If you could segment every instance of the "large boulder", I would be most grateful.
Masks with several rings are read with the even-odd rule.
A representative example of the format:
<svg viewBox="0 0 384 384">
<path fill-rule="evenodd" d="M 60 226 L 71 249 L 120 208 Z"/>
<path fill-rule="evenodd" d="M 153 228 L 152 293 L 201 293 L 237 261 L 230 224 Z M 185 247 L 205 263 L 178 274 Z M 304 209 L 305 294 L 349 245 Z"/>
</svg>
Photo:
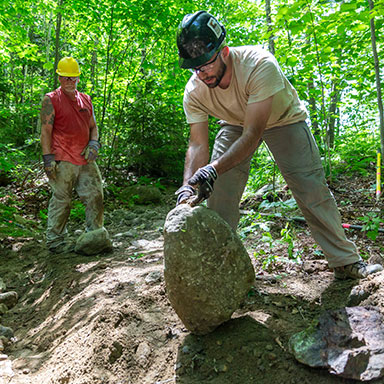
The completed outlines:
<svg viewBox="0 0 384 384">
<path fill-rule="evenodd" d="M 215 212 L 207 208 L 200 206 L 193 208 L 184 203 L 172 210 L 167 216 L 164 228 L 164 274 L 167 292 L 170 303 L 188 330 L 196 334 L 206 334 L 212 331 L 222 323 L 230 319 L 233 312 L 237 310 L 251 287 L 255 277 L 254 270 L 248 254 L 239 238 L 229 225 Z"/>
<path fill-rule="evenodd" d="M 324 367 L 331 373 L 345 378 L 366 381 L 377 379 L 384 376 L 384 331 L 383 318 L 379 310 L 374 307 L 358 307 L 348 307 L 324 312 L 320 317 L 318 323 L 314 328 L 300 332 L 292 336 L 290 340 L 290 350 L 298 361 L 312 367 Z"/>
<path fill-rule="evenodd" d="M 103 227 L 98 229 L 91 231 L 83 233 L 78 239 L 75 246 L 75 252 L 78 253 L 88 255 L 95 255 L 103 252 L 112 251 L 112 243 L 110 239 L 108 231 Z"/>
</svg>

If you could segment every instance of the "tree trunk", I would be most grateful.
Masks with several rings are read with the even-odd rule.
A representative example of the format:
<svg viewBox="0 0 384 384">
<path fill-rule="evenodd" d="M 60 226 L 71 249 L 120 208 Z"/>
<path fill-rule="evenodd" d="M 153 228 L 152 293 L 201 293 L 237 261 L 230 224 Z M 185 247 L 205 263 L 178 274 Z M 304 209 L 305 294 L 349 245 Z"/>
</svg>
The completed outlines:
<svg viewBox="0 0 384 384">
<path fill-rule="evenodd" d="M 312 77 L 309 80 L 308 87 L 309 101 L 308 99 L 309 105 L 309 110 L 311 123 L 312 127 L 312 131 L 320 144 L 321 141 L 321 133 L 319 128 L 318 119 L 318 114 L 316 102 L 316 99 L 313 94 L 315 87 L 314 81 Z"/>
<path fill-rule="evenodd" d="M 275 54 L 274 37 L 272 33 L 272 28 L 271 11 L 270 0 L 266 0 L 265 3 L 266 16 L 267 28 L 268 32 L 270 33 L 269 38 L 269 50 L 273 55 Z"/>
<path fill-rule="evenodd" d="M 328 145 L 330 149 L 334 148 L 335 132 L 335 124 L 337 115 L 336 114 L 337 106 L 339 99 L 339 89 L 338 91 L 337 81 L 335 81 L 332 86 L 331 101 L 328 111 L 328 117 L 327 130 L 326 134 L 327 134 L 326 140 Z"/>
<path fill-rule="evenodd" d="M 59 9 L 57 14 L 56 23 L 56 28 L 55 49 L 55 61 L 53 71 L 53 87 L 55 90 L 58 86 L 58 81 L 57 77 L 56 72 L 55 73 L 59 60 L 59 55 L 60 35 L 62 16 L 61 9 L 63 5 L 64 1 L 65 0 L 59 0 L 59 5 L 58 3 Z"/>
<path fill-rule="evenodd" d="M 380 124 L 380 133 L 381 153 L 384 153 L 384 118 L 381 88 L 380 73 L 379 62 L 376 45 L 375 24 L 373 15 L 370 19 L 371 39 L 372 49 L 374 60 L 374 64 L 376 80 L 377 98 L 379 112 Z M 369 6 L 371 11 L 373 10 L 374 6 L 373 0 L 369 0 Z"/>
</svg>

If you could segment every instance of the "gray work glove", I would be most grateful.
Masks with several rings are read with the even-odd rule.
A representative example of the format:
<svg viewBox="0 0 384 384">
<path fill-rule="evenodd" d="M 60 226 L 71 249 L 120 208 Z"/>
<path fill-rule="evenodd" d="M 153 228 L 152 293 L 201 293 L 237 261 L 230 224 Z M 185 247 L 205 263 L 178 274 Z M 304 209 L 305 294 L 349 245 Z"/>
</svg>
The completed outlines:
<svg viewBox="0 0 384 384">
<path fill-rule="evenodd" d="M 177 199 L 176 206 L 181 205 L 179 204 L 184 204 L 189 202 L 190 198 L 196 195 L 196 191 L 192 186 L 188 185 L 185 185 L 181 187 L 175 192 L 175 195 L 177 195 Z"/>
<path fill-rule="evenodd" d="M 213 191 L 213 187 L 214 183 L 217 178 L 217 173 L 215 169 L 212 165 L 207 165 L 198 169 L 192 177 L 188 180 L 188 184 L 192 186 L 198 188 L 198 193 L 190 203 L 191 206 L 194 206 L 209 198 Z"/>
<path fill-rule="evenodd" d="M 89 163 L 93 162 L 97 159 L 99 150 L 101 146 L 99 142 L 96 140 L 90 140 L 88 144 L 84 149 L 81 154 L 82 155 L 84 155 L 84 157 L 87 161 Z"/>
<path fill-rule="evenodd" d="M 47 176 L 49 180 L 56 180 L 57 164 L 55 160 L 55 155 L 53 154 L 45 154 L 47 155 L 43 155 L 44 169 Z"/>
</svg>

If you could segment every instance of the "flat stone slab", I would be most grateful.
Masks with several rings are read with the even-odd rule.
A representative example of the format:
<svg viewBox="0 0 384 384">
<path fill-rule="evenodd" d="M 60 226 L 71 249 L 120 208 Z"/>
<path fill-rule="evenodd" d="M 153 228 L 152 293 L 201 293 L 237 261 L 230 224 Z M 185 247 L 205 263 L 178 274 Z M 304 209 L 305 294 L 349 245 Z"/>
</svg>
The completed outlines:
<svg viewBox="0 0 384 384">
<path fill-rule="evenodd" d="M 249 256 L 237 234 L 231 228 L 216 212 L 202 206 L 192 208 L 188 204 L 183 204 L 172 210 L 167 216 L 164 228 L 164 275 L 168 297 L 172 306 L 188 330 L 196 334 L 206 334 L 212 331 L 220 324 L 230 319 L 233 312 L 237 310 L 244 300 L 254 281 L 255 274 Z"/>
<path fill-rule="evenodd" d="M 383 316 L 377 308 L 357 306 L 358 307 L 348 307 L 326 312 L 320 316 L 317 326 L 312 329 L 303 331 L 292 336 L 290 340 L 290 350 L 298 361 L 312 367 L 319 367 L 326 368 L 331 373 L 345 378 L 366 381 L 377 379 L 384 376 L 384 331 Z"/>
</svg>

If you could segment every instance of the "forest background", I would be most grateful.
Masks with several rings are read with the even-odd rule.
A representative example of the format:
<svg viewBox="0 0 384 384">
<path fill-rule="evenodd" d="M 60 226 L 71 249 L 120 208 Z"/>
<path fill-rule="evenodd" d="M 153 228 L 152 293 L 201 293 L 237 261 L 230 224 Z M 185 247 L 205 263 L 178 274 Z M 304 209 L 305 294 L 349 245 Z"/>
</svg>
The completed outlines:
<svg viewBox="0 0 384 384">
<path fill-rule="evenodd" d="M 273 52 L 287 76 L 308 108 L 311 128 L 319 145 L 329 182 L 341 173 L 369 174 L 376 163 L 376 151 L 383 147 L 383 116 L 380 79 L 382 75 L 384 0 L 371 1 L 299 0 L 292 1 L 224 0 L 185 1 L 181 0 L 124 0 L 99 2 L 95 0 L 1 0 L 0 6 L 0 185 L 16 179 L 25 187 L 42 175 L 39 114 L 43 95 L 58 87 L 56 64 L 63 56 L 72 56 L 80 62 L 82 72 L 78 89 L 92 97 L 102 145 L 99 163 L 108 189 L 116 194 L 126 183 L 163 184 L 181 182 L 185 152 L 188 142 L 189 128 L 185 121 L 182 105 L 183 91 L 190 73 L 179 68 L 175 38 L 177 27 L 185 14 L 204 9 L 215 15 L 227 27 L 227 45 L 233 46 L 258 44 Z M 254 190 L 276 179 L 277 171 L 266 148 L 262 147 L 252 165 L 249 184 Z M 219 127 L 212 118 L 211 140 Z"/>
</svg>

